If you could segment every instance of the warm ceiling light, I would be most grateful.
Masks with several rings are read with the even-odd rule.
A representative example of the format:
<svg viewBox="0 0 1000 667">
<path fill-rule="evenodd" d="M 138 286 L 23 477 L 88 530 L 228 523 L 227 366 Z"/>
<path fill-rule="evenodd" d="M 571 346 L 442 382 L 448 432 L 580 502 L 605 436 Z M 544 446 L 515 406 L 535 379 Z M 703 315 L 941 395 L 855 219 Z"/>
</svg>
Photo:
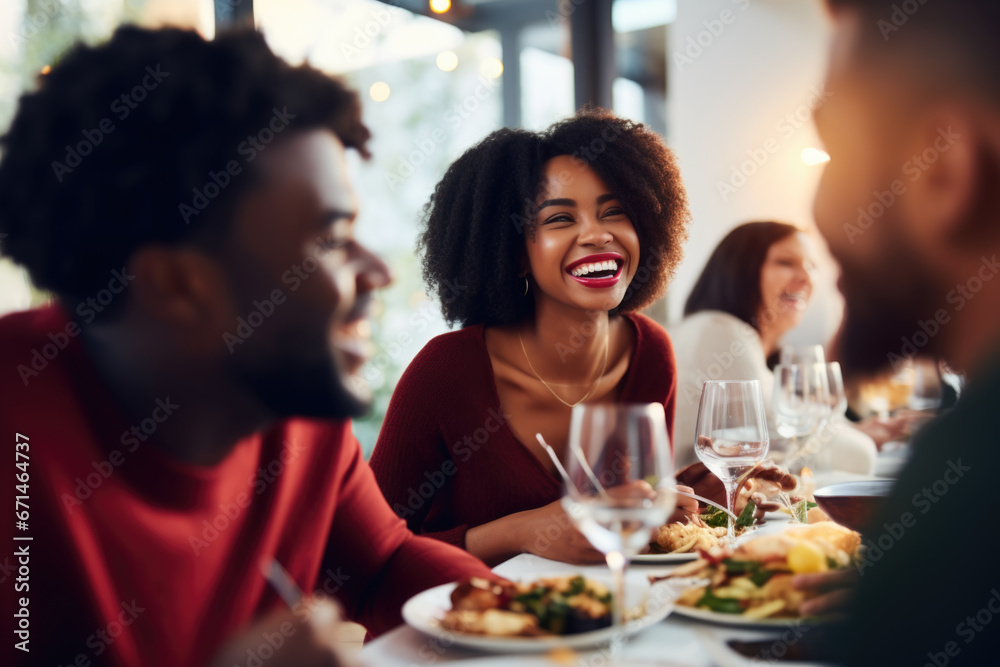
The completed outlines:
<svg viewBox="0 0 1000 667">
<path fill-rule="evenodd" d="M 51 69 L 50 65 L 47 65 L 43 66 L 40 72 L 42 75 L 46 75 L 50 73 Z"/>
<path fill-rule="evenodd" d="M 430 0 L 429 6 L 432 12 L 440 14 L 446 13 L 451 7 L 451 0 Z"/>
<path fill-rule="evenodd" d="M 801 158 L 804 163 L 811 166 L 827 163 L 831 159 L 828 153 L 820 149 L 812 147 L 802 149 L 801 154 Z"/>
<path fill-rule="evenodd" d="M 444 71 L 452 71 L 457 67 L 458 61 L 457 55 L 452 51 L 443 51 L 436 57 L 436 63 L 439 68 Z"/>
<path fill-rule="evenodd" d="M 369 92 L 370 96 L 374 101 L 379 102 L 384 101 L 389 98 L 391 90 L 388 84 L 382 81 L 378 81 L 371 85 Z"/>
<path fill-rule="evenodd" d="M 480 73 L 487 78 L 496 78 L 502 75 L 503 69 L 503 65 L 499 58 L 488 58 L 483 60 L 480 66 Z"/>
</svg>

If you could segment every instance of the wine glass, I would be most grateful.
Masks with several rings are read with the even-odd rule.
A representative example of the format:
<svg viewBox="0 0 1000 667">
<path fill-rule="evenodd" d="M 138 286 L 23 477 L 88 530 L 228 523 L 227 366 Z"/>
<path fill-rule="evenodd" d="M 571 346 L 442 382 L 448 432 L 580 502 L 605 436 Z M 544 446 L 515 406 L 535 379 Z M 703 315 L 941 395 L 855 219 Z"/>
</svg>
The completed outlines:
<svg viewBox="0 0 1000 667">
<path fill-rule="evenodd" d="M 701 397 L 695 436 L 697 457 L 722 481 L 727 493 L 727 508 L 734 512 L 736 496 L 742 476 L 758 464 L 767 455 L 769 439 L 759 380 L 742 381 L 705 381 Z M 735 547 L 735 529 L 733 519 L 728 517 L 727 543 L 730 548 Z"/>
<path fill-rule="evenodd" d="M 837 362 L 830 362 L 825 364 L 827 380 L 828 398 L 828 403 L 831 408 L 831 421 L 837 418 L 845 415 L 848 403 L 845 390 L 841 365 Z"/>
<path fill-rule="evenodd" d="M 907 403 L 910 409 L 921 411 L 935 411 L 941 406 L 943 393 L 942 378 L 937 361 L 929 359 L 919 359 L 913 361 L 913 387 Z"/>
<path fill-rule="evenodd" d="M 801 364 L 826 363 L 825 352 L 822 345 L 809 345 L 795 346 L 791 344 L 784 344 L 781 348 L 779 363 L 785 365 Z"/>
<path fill-rule="evenodd" d="M 783 437 L 792 440 L 792 445 L 782 462 L 792 472 L 792 462 L 801 460 L 809 452 L 798 444 L 801 438 L 807 438 L 819 431 L 829 418 L 832 411 L 827 366 L 820 363 L 781 365 L 775 366 L 773 405 L 777 432 Z"/>
<path fill-rule="evenodd" d="M 844 385 L 842 370 L 839 362 L 829 362 L 822 364 L 826 382 L 825 388 L 827 405 L 829 406 L 829 413 L 820 423 L 817 431 L 824 432 L 813 441 L 813 447 L 815 471 L 826 472 L 833 469 L 830 449 L 826 446 L 833 434 L 823 429 L 829 429 L 834 422 L 846 420 L 845 415 L 848 403 Z M 820 386 L 821 394 L 824 388 Z"/>
<path fill-rule="evenodd" d="M 627 561 L 649 542 L 651 531 L 665 523 L 676 505 L 675 483 L 664 409 L 662 404 L 580 404 L 572 409 L 568 449 L 564 457 L 567 476 L 563 505 L 574 524 L 596 549 L 604 554 L 612 574 L 614 593 L 613 618 L 616 626 L 623 625 L 625 608 L 624 579 Z"/>
</svg>

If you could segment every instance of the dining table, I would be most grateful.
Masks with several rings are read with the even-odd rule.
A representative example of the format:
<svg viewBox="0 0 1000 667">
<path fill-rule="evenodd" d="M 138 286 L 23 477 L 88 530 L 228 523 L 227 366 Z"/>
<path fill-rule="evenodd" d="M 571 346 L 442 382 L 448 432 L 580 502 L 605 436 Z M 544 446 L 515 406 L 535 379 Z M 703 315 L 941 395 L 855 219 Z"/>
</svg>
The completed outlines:
<svg viewBox="0 0 1000 667">
<path fill-rule="evenodd" d="M 790 618 L 788 623 L 763 629 L 705 622 L 670 613 L 663 621 L 654 624 L 625 639 L 571 651 L 507 654 L 492 653 L 462 648 L 445 638 L 428 636 L 407 625 L 401 626 L 368 643 L 360 653 L 361 664 L 372 667 L 426 667 L 431 665 L 478 666 L 554 667 L 558 665 L 609 667 L 613 665 L 633 665 L 637 667 L 722 667 L 772 664 L 766 659 L 741 657 L 726 647 L 726 641 L 735 640 L 770 642 L 767 656 L 779 657 L 811 630 L 812 626 Z M 515 581 L 533 580 L 542 576 L 579 574 L 594 578 L 606 577 L 608 570 L 604 565 L 573 565 L 523 553 L 492 568 L 497 575 Z M 632 563 L 625 576 L 628 585 L 648 585 L 649 579 L 669 573 L 680 564 Z M 766 515 L 764 524 L 745 537 L 750 539 L 784 530 L 790 521 L 788 514 L 776 512 Z M 837 483 L 885 478 L 837 471 L 816 474 L 816 488 Z M 773 663 L 788 667 L 825 664 L 786 661 Z"/>
</svg>

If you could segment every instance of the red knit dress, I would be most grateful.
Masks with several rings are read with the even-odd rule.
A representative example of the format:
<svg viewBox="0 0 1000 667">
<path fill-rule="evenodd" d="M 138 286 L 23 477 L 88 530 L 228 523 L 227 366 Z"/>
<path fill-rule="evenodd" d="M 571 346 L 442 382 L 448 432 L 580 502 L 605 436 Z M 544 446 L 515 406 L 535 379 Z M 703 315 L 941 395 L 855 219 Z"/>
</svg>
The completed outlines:
<svg viewBox="0 0 1000 667">
<path fill-rule="evenodd" d="M 464 548 L 467 530 L 513 513 L 540 507 L 562 497 L 561 483 L 512 433 L 502 411 L 481 324 L 438 336 L 429 342 L 407 368 L 396 388 L 370 462 L 377 481 L 394 512 L 405 520 L 411 530 Z M 624 380 L 621 402 L 660 402 L 666 409 L 668 431 L 672 432 L 676 388 L 675 361 L 669 337 L 663 327 L 641 314 L 625 315 L 635 328 L 636 342 Z"/>
</svg>

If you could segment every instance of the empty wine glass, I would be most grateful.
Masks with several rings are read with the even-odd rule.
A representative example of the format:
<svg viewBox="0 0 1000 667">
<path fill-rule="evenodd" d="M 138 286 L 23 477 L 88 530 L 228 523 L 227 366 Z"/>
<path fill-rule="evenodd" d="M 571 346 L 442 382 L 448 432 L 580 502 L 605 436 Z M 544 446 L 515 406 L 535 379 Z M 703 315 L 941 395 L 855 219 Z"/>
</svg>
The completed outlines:
<svg viewBox="0 0 1000 667">
<path fill-rule="evenodd" d="M 782 462 L 789 470 L 793 471 L 793 462 L 799 461 L 808 453 L 805 447 L 799 445 L 800 439 L 808 438 L 818 432 L 830 417 L 832 410 L 827 365 L 818 363 L 779 365 L 775 367 L 773 405 L 777 432 L 783 437 L 791 440 L 792 444 Z"/>
<path fill-rule="evenodd" d="M 701 397 L 695 436 L 697 456 L 722 482 L 726 489 L 728 510 L 734 511 L 736 497 L 742 476 L 758 464 L 767 455 L 769 439 L 763 401 L 758 380 L 743 381 L 705 381 Z M 733 519 L 728 517 L 727 543 L 730 548 L 735 547 L 735 529 Z"/>
<path fill-rule="evenodd" d="M 665 523 L 676 505 L 675 481 L 663 405 L 659 403 L 645 404 L 580 404 L 572 409 L 568 449 L 564 458 L 568 479 L 562 503 L 573 523 L 595 548 L 603 553 L 612 574 L 614 601 L 613 619 L 616 626 L 624 623 L 624 575 L 628 560 L 649 542 L 651 531 Z"/>
<path fill-rule="evenodd" d="M 846 421 L 845 415 L 848 403 L 844 385 L 842 370 L 838 361 L 821 364 L 825 372 L 827 404 L 829 408 L 829 414 L 821 421 L 817 431 L 817 436 L 807 445 L 806 454 L 813 454 L 813 460 L 804 463 L 808 465 L 816 472 L 827 472 L 833 470 L 832 457 L 828 444 L 833 436 L 832 429 L 834 423 Z"/>
</svg>

